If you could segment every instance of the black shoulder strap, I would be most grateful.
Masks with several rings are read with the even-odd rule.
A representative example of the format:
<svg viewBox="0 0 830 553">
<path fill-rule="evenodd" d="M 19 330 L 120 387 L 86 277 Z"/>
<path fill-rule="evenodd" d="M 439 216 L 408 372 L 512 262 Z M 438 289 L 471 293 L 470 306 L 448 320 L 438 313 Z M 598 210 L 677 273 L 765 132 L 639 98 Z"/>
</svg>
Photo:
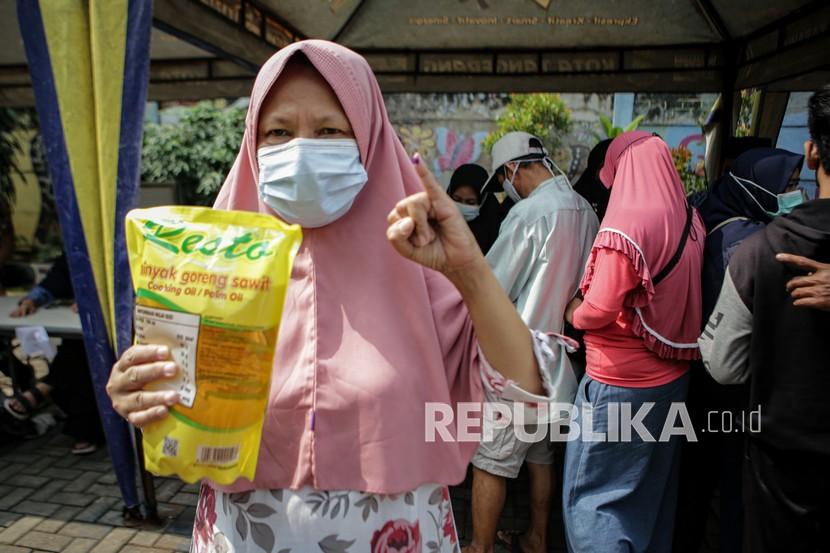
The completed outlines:
<svg viewBox="0 0 830 553">
<path fill-rule="evenodd" d="M 674 268 L 680 260 L 681 258 L 690 233 L 693 219 L 693 211 L 691 205 L 687 203 L 687 217 L 685 227 L 680 242 L 679 246 L 673 256 L 665 267 L 660 272 L 658 275 L 652 278 L 652 284 L 655 286 L 665 279 Z"/>
</svg>

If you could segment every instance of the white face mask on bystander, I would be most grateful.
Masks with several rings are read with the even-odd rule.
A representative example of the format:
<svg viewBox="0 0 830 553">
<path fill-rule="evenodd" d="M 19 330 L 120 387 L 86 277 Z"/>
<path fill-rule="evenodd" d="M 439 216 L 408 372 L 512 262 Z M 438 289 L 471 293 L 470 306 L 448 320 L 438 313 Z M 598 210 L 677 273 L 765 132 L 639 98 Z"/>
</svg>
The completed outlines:
<svg viewBox="0 0 830 553">
<path fill-rule="evenodd" d="M 480 205 L 471 205 L 455 201 L 456 206 L 457 206 L 465 220 L 469 222 L 478 217 L 480 212 Z"/>
<path fill-rule="evenodd" d="M 510 199 L 517 203 L 522 199 L 512 182 L 518 171 L 521 161 L 515 161 L 515 166 L 513 170 L 513 176 L 509 177 L 510 168 L 505 164 L 505 177 L 502 185 L 503 189 Z"/>
</svg>

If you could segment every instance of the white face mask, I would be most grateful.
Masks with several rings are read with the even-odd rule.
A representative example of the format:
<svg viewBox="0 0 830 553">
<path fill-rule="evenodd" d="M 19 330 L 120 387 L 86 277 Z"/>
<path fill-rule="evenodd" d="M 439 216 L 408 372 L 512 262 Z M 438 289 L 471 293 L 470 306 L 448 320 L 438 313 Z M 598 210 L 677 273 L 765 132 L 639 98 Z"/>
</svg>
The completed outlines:
<svg viewBox="0 0 830 553">
<path fill-rule="evenodd" d="M 505 177 L 502 184 L 503 189 L 510 199 L 517 203 L 522 200 L 522 198 L 514 186 L 512 182 L 516 175 L 520 165 L 522 161 L 517 161 L 515 167 L 513 171 L 513 178 L 508 178 L 508 173 L 510 172 L 510 168 L 505 165 Z"/>
<path fill-rule="evenodd" d="M 480 205 L 470 205 L 455 201 L 456 206 L 457 206 L 465 220 L 469 222 L 478 217 L 480 212 Z"/>
<path fill-rule="evenodd" d="M 736 182 L 759 207 L 772 217 L 790 213 L 796 207 L 806 201 L 804 192 L 800 189 L 790 192 L 775 194 L 750 180 L 739 177 L 730 172 L 730 175 Z M 767 194 L 776 198 L 778 207 L 776 212 L 767 211 L 761 204 L 746 188 L 743 183 L 746 183 L 757 188 Z"/>
<path fill-rule="evenodd" d="M 570 185 L 566 175 L 550 158 L 545 158 L 540 160 L 552 175 L 551 176 Z M 505 178 L 502 185 L 504 190 L 507 194 L 515 203 L 522 199 L 512 182 L 513 178 L 507 178 L 507 173 L 509 173 L 509 167 L 505 166 Z M 538 158 L 534 160 L 521 160 L 513 162 L 516 166 L 513 172 L 513 177 L 514 179 L 521 163 L 528 161 L 540 161 Z M 553 169 L 554 167 L 560 174 L 556 175 Z"/>
<path fill-rule="evenodd" d="M 318 139 L 296 138 L 284 144 L 260 148 L 257 153 L 259 165 L 259 193 L 262 200 L 287 222 L 301 225 L 306 228 L 315 228 L 327 225 L 342 217 L 351 207 L 355 199 L 367 182 L 368 176 L 360 160 L 357 142 L 353 139 Z"/>
</svg>

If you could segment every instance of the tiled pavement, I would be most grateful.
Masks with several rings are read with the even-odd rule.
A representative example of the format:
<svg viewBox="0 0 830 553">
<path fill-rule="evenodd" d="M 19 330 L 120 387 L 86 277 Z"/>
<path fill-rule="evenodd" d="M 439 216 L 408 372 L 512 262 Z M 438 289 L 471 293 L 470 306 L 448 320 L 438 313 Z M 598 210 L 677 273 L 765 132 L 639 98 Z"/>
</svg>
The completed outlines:
<svg viewBox="0 0 830 553">
<path fill-rule="evenodd" d="M 54 429 L 41 438 L 0 446 L 0 553 L 60 552 L 83 553 L 143 553 L 188 551 L 198 488 L 170 478 L 156 478 L 156 494 L 162 526 L 127 527 L 121 514 L 122 503 L 108 456 L 103 448 L 89 456 L 74 456 L 69 453 L 71 440 Z M 503 514 L 501 527 L 508 529 L 523 529 L 527 521 L 527 481 L 523 473 L 517 481 L 508 481 L 508 499 Z M 469 506 L 470 493 L 469 479 L 463 485 L 452 489 L 451 495 L 458 529 L 463 544 L 470 535 L 472 521 Z M 550 551 L 558 553 L 564 550 L 559 512 L 552 519 Z"/>
<path fill-rule="evenodd" d="M 109 459 L 103 448 L 88 456 L 70 455 L 71 440 L 54 430 L 41 438 L 0 446 L 0 553 L 58 552 L 85 553 L 142 553 L 188 551 L 198 488 L 173 479 L 156 478 L 156 492 L 162 526 L 126 527 L 121 512 L 122 502 Z"/>
</svg>

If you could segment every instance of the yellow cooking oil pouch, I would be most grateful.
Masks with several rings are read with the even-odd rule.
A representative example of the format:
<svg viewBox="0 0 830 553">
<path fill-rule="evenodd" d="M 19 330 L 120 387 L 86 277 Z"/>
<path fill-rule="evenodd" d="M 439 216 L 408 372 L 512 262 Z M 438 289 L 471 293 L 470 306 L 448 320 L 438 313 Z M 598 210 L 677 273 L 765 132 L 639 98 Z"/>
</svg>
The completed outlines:
<svg viewBox="0 0 830 553">
<path fill-rule="evenodd" d="M 131 210 L 126 217 L 126 236 L 132 280 L 136 296 L 134 319 L 136 343 L 167 345 L 180 370 L 174 379 L 154 382 L 153 389 L 178 391 L 180 401 L 170 409 L 168 417 L 143 429 L 143 446 L 147 470 L 159 475 L 175 474 L 189 483 L 205 478 L 226 486 L 240 477 L 254 478 L 270 384 L 275 348 L 284 300 L 294 257 L 302 240 L 301 229 L 264 214 L 181 206 Z"/>
</svg>

